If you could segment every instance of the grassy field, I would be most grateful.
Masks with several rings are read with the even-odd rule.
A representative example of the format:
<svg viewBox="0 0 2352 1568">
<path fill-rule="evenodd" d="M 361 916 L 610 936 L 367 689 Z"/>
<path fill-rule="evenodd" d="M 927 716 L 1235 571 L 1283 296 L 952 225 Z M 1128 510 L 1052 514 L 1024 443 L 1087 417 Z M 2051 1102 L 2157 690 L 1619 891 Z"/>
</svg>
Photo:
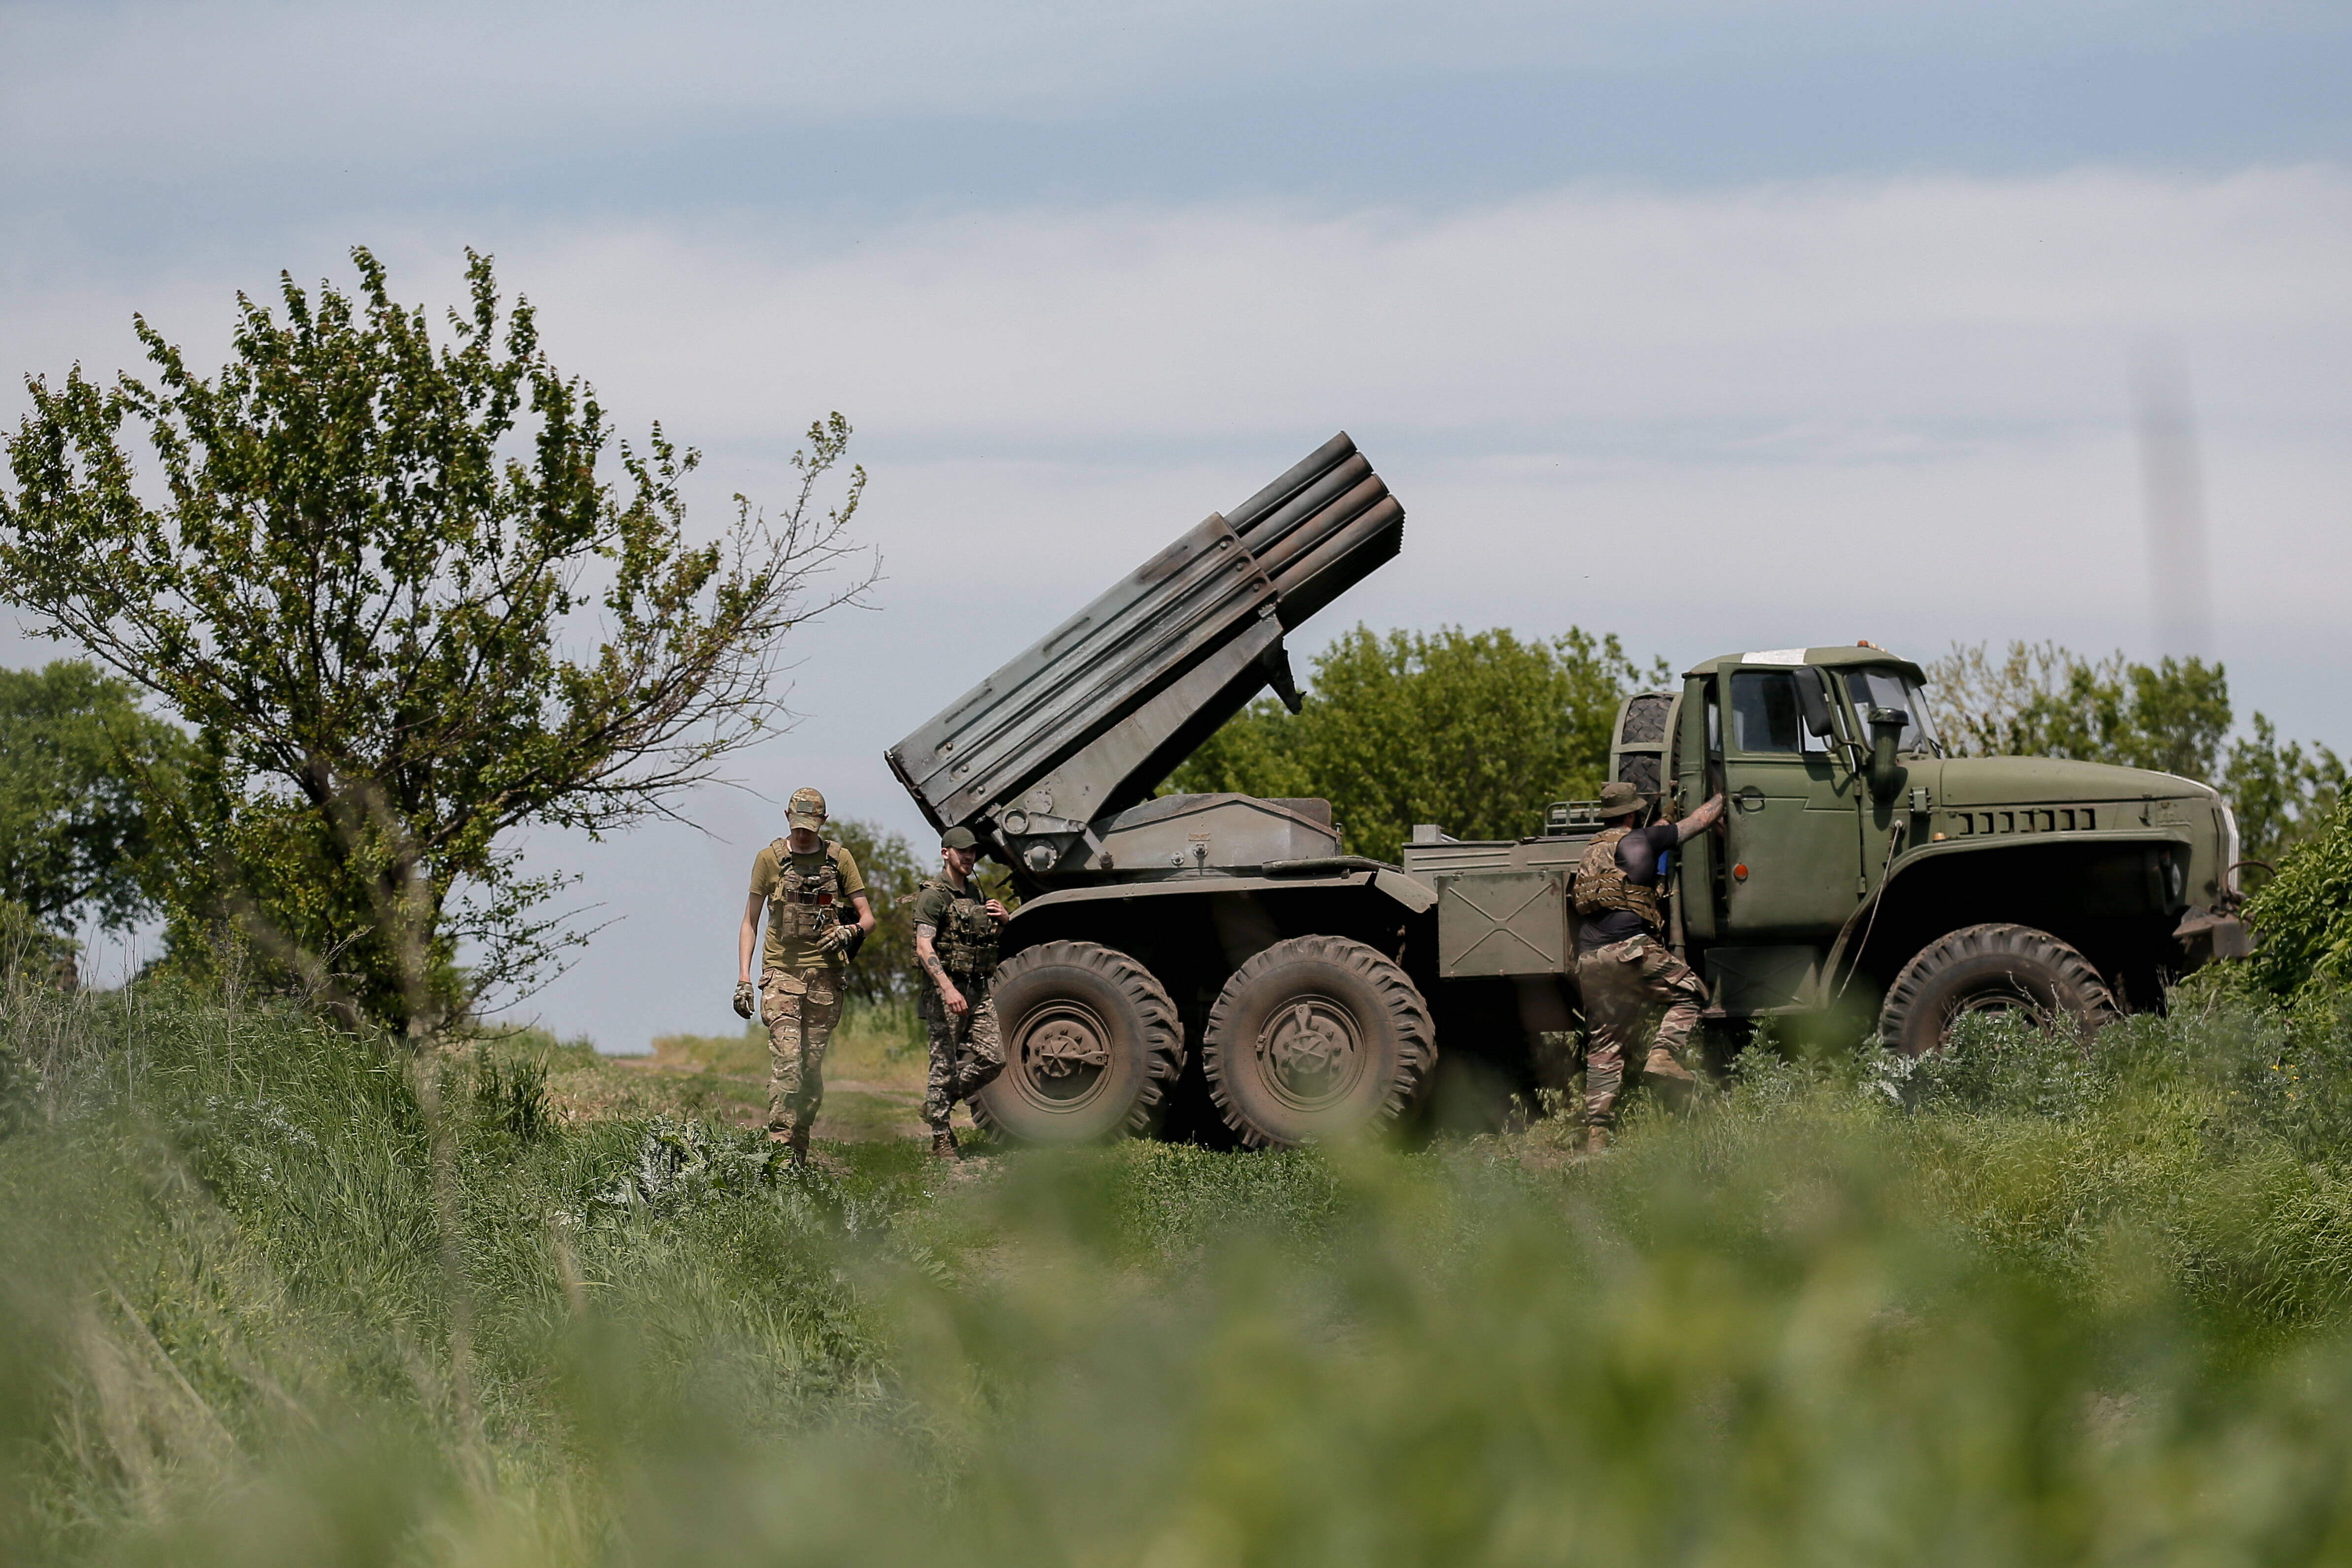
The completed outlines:
<svg viewBox="0 0 2352 1568">
<path fill-rule="evenodd" d="M 940 1562 L 1099 1564 L 2306 1562 L 2352 1553 L 2352 1016 L 2324 996 L 2290 1009 L 2209 995 L 2074 1043 L 1989 1029 L 1913 1073 L 1864 1052 L 1792 1060 L 1765 1047 L 1687 1118 L 1637 1113 L 1618 1151 L 1584 1161 L 1559 1125 L 1423 1148 L 1246 1155 L 1150 1143 L 938 1165 L 901 1129 L 909 1058 L 872 1028 L 835 1066 L 876 1108 L 845 1110 L 815 1170 L 783 1169 L 758 1133 L 757 1041 L 680 1039 L 637 1065 L 519 1037 L 416 1060 L 294 1016 L 146 994 L 73 997 L 15 991 L 0 1032 L 0 1558 L 9 1562 L 498 1564 Z"/>
<path fill-rule="evenodd" d="M 766 1117 L 769 1066 L 766 1031 L 753 1024 L 738 1036 L 669 1036 L 657 1037 L 646 1057 L 604 1058 L 582 1047 L 562 1047 L 544 1035 L 526 1031 L 497 1041 L 497 1051 L 548 1063 L 548 1096 L 558 1118 L 566 1122 L 668 1113 L 732 1127 L 759 1128 Z M 926 1074 L 925 1036 L 910 1005 L 878 1008 L 851 1007 L 836 1029 L 827 1055 L 825 1097 L 814 1135 L 823 1142 L 844 1142 L 925 1136 L 921 1110 Z M 956 1125 L 969 1126 L 969 1112 L 958 1107 Z"/>
</svg>

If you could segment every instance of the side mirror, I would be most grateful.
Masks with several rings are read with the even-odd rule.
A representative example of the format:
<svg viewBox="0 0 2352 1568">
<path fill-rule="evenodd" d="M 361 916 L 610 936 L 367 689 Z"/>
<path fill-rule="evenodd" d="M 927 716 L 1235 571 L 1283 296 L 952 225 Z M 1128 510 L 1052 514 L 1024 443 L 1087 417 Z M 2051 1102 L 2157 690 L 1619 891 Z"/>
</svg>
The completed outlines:
<svg viewBox="0 0 2352 1568">
<path fill-rule="evenodd" d="M 1833 734 L 1834 725 L 1830 707 L 1818 678 L 1811 668 L 1798 671 L 1796 682 L 1798 699 L 1806 730 L 1814 737 L 1826 739 Z"/>
<path fill-rule="evenodd" d="M 1901 771 L 1896 761 L 1896 746 L 1903 731 L 1912 723 L 1908 712 L 1901 709 L 1873 707 L 1866 711 L 1865 720 L 1872 740 L 1869 782 L 1874 794 L 1883 797 L 1894 794 L 1899 785 Z"/>
</svg>

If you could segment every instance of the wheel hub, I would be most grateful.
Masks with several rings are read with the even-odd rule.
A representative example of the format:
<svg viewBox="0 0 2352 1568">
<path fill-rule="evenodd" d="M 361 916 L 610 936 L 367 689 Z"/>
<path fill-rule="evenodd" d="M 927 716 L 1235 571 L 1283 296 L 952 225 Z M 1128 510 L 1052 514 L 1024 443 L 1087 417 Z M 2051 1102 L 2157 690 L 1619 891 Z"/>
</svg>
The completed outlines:
<svg viewBox="0 0 2352 1568">
<path fill-rule="evenodd" d="M 1064 1106 L 1085 1098 L 1099 1084 L 1111 1063 L 1108 1029 L 1089 1011 L 1065 1001 L 1026 1023 L 1019 1032 L 1015 1058 L 1030 1099 L 1050 1105 Z"/>
<path fill-rule="evenodd" d="M 1065 1018 L 1051 1021 L 1034 1033 L 1030 1039 L 1030 1058 L 1034 1071 L 1042 1078 L 1064 1078 L 1086 1068 L 1100 1068 L 1109 1063 L 1108 1048 L 1083 1021 Z"/>
<path fill-rule="evenodd" d="M 1984 986 L 1961 997 L 1952 1010 L 1951 1016 L 1956 1019 L 1962 1016 L 2023 1016 L 2039 1023 L 2047 1021 L 2052 1016 L 2052 1007 L 2021 981 L 2012 980 L 2006 984 Z"/>
<path fill-rule="evenodd" d="M 1336 1099 L 1349 1088 L 1363 1053 L 1354 1018 L 1348 1010 L 1320 996 L 1293 1000 L 1276 1010 L 1258 1034 L 1257 1049 L 1276 1087 L 1304 1106 Z"/>
</svg>

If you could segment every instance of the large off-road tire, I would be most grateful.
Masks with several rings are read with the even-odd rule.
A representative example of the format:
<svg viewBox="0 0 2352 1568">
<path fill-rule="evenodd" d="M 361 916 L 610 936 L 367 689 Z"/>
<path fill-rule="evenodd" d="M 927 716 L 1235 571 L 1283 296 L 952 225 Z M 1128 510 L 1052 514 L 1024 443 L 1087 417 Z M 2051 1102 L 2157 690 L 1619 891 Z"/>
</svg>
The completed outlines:
<svg viewBox="0 0 2352 1568">
<path fill-rule="evenodd" d="M 1987 922 L 1953 931 L 1930 943 L 1906 964 L 1886 994 L 1879 1019 L 1879 1037 L 1886 1047 L 1915 1057 L 1942 1047 L 1955 1021 L 1968 1013 L 2021 1012 L 2050 1023 L 2072 1017 L 2086 1034 L 2116 1015 L 2112 994 L 2095 968 L 2074 947 L 2042 931 L 2013 924 Z"/>
<path fill-rule="evenodd" d="M 1414 1101 L 1437 1054 L 1428 1007 L 1414 984 L 1398 965 L 1368 944 L 1333 936 L 1307 936 L 1282 942 L 1251 958 L 1229 979 L 1211 1009 L 1203 1035 L 1203 1068 L 1213 1099 L 1227 1126 L 1249 1147 L 1287 1147 L 1364 1134 L 1390 1125 Z"/>
<path fill-rule="evenodd" d="M 1071 1145 L 1150 1131 L 1183 1063 L 1183 1036 L 1176 1006 L 1150 972 L 1129 955 L 1094 943 L 1056 941 L 1022 951 L 998 967 L 990 988 L 1005 1056 L 1004 1068 L 971 1102 L 975 1121 L 1015 1142 Z"/>
</svg>

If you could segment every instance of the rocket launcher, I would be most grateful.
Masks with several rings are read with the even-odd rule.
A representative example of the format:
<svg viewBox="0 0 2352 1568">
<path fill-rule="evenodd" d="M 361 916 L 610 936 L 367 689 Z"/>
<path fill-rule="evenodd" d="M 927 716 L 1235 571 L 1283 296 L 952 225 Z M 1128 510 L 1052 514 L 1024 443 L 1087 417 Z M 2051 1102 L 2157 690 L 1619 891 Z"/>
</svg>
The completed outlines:
<svg viewBox="0 0 2352 1568">
<path fill-rule="evenodd" d="M 886 752 L 893 771 L 935 827 L 966 826 L 1034 880 L 1055 881 L 1109 867 L 1102 847 L 1118 814 L 1147 801 L 1155 786 L 1219 726 L 1269 687 L 1296 712 L 1299 703 L 1283 636 L 1400 552 L 1404 511 L 1344 431 L 1228 513 L 1211 515 Z"/>
</svg>

